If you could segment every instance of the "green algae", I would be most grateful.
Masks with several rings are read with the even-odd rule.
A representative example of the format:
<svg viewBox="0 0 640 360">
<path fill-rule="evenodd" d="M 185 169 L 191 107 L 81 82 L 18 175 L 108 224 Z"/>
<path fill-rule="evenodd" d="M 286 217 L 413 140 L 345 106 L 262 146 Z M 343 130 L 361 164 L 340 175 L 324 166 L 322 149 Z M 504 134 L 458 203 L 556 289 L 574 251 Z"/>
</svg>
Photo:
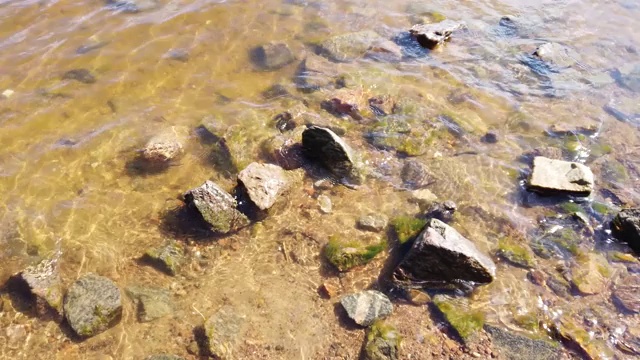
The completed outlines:
<svg viewBox="0 0 640 360">
<path fill-rule="evenodd" d="M 584 213 L 584 211 L 580 205 L 576 203 L 571 201 L 567 201 L 559 205 L 560 208 L 564 213 L 569 214 L 573 214 L 581 212 Z"/>
<path fill-rule="evenodd" d="M 614 211 L 607 205 L 603 203 L 597 202 L 593 202 L 591 205 L 592 209 L 597 213 L 604 216 L 612 214 Z"/>
<path fill-rule="evenodd" d="M 368 328 L 366 336 L 366 341 L 364 349 L 364 358 L 368 360 L 382 360 L 397 359 L 402 339 L 395 327 L 381 320 L 378 320 Z"/>
<path fill-rule="evenodd" d="M 535 264 L 535 262 L 531 252 L 526 246 L 518 244 L 511 240 L 505 239 L 501 239 L 498 244 L 497 255 L 505 259 L 514 265 L 525 268 L 532 268 Z"/>
<path fill-rule="evenodd" d="M 433 301 L 434 304 L 443 315 L 447 321 L 456 331 L 465 342 L 467 340 L 473 335 L 479 331 L 483 326 L 485 321 L 485 317 L 483 313 L 479 311 L 467 308 L 466 306 L 456 306 L 453 301 L 449 300 L 442 296 L 436 296 Z"/>
<path fill-rule="evenodd" d="M 398 240 L 400 244 L 404 244 L 408 242 L 413 241 L 420 233 L 423 229 L 427 222 L 426 220 L 408 216 L 401 216 L 394 218 L 391 222 L 392 228 L 393 228 Z"/>
<path fill-rule="evenodd" d="M 356 267 L 364 265 L 374 259 L 378 254 L 384 250 L 386 245 L 384 241 L 370 245 L 364 245 L 357 241 L 350 241 L 346 242 L 342 241 L 336 236 L 331 236 L 328 243 L 325 247 L 324 252 L 326 259 L 340 271 L 344 272 Z"/>
</svg>

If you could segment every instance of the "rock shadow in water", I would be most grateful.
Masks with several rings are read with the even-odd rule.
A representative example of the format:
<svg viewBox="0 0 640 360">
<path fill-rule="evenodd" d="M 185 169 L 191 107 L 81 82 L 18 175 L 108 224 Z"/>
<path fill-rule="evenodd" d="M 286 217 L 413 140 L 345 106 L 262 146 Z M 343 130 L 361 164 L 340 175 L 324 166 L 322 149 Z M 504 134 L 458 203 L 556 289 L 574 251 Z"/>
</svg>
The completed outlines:
<svg viewBox="0 0 640 360">
<path fill-rule="evenodd" d="M 209 225 L 196 210 L 192 209 L 185 205 L 181 205 L 170 209 L 164 212 L 161 216 L 160 231 L 169 238 L 176 239 L 211 240 L 218 240 L 221 236 L 212 231 Z"/>
</svg>

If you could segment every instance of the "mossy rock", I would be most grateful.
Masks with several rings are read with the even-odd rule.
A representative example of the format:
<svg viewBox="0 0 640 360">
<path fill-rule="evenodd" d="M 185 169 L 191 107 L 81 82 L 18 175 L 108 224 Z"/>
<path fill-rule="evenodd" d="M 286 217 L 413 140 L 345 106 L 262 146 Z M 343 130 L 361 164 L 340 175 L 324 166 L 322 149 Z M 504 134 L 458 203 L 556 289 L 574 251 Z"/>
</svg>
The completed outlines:
<svg viewBox="0 0 640 360">
<path fill-rule="evenodd" d="M 400 244 L 404 244 L 414 240 L 426 226 L 427 222 L 426 220 L 408 216 L 400 216 L 393 219 L 391 223 L 398 240 Z"/>
<path fill-rule="evenodd" d="M 501 239 L 498 244 L 498 250 L 495 252 L 498 256 L 506 260 L 513 265 L 524 268 L 532 268 L 535 266 L 535 262 L 533 254 L 531 250 L 525 245 L 515 243 L 513 240 L 507 239 Z"/>
<path fill-rule="evenodd" d="M 571 271 L 572 277 L 572 283 L 579 292 L 585 295 L 592 295 L 600 293 L 605 290 L 608 280 L 611 275 L 611 271 L 607 259 L 600 254 L 588 253 L 577 257 L 577 260 Z"/>
<path fill-rule="evenodd" d="M 585 329 L 581 321 L 575 321 L 572 317 L 565 315 L 548 326 L 553 337 L 559 340 L 568 346 L 576 349 L 582 354 L 584 358 L 597 359 L 606 359 L 613 358 L 613 352 L 605 340 L 592 337 Z"/>
<path fill-rule="evenodd" d="M 397 330 L 392 325 L 388 324 L 381 320 L 378 320 L 372 325 L 367 330 L 363 356 L 364 360 L 397 360 L 401 342 L 401 337 Z"/>
<path fill-rule="evenodd" d="M 331 236 L 328 243 L 325 247 L 324 252 L 326 259 L 340 271 L 344 272 L 356 267 L 364 265 L 368 263 L 375 258 L 378 254 L 384 250 L 386 245 L 384 241 L 370 245 L 364 245 L 357 241 L 350 241 L 346 242 L 342 241 L 336 236 Z"/>
<path fill-rule="evenodd" d="M 485 321 L 485 316 L 481 311 L 475 310 L 470 308 L 467 303 L 467 299 L 458 298 L 454 299 L 443 295 L 438 295 L 433 299 L 433 303 L 442 314 L 446 320 L 457 333 L 463 341 L 470 340 L 472 336 L 482 329 Z"/>
</svg>

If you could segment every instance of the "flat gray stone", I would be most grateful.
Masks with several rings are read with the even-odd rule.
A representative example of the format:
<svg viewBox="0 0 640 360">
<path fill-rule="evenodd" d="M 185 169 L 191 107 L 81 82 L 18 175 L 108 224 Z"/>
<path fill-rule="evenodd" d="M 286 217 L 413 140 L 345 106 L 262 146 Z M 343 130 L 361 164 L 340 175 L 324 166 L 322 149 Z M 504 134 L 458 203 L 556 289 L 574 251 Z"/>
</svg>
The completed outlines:
<svg viewBox="0 0 640 360">
<path fill-rule="evenodd" d="M 423 24 L 414 25 L 410 30 L 410 33 L 418 42 L 422 46 L 429 49 L 433 49 L 437 46 L 449 40 L 453 33 L 453 32 L 464 28 L 464 24 L 447 19 L 437 23 Z"/>
<path fill-rule="evenodd" d="M 122 312 L 121 293 L 119 289 L 110 279 L 90 273 L 83 276 L 71 285 L 64 299 L 64 311 L 67 321 L 76 334 L 82 337 L 90 337 L 98 334 L 106 330 L 116 324 L 120 320 Z"/>
<path fill-rule="evenodd" d="M 127 294 L 134 302 L 136 304 L 138 320 L 141 322 L 149 322 L 171 314 L 174 311 L 170 292 L 166 289 L 137 286 L 131 286 L 126 289 Z"/>
<path fill-rule="evenodd" d="M 302 144 L 306 156 L 321 163 L 335 175 L 342 179 L 347 179 L 352 182 L 358 183 L 362 182 L 361 175 L 358 169 L 358 162 L 353 151 L 350 146 L 330 129 L 316 126 L 311 126 L 302 133 Z"/>
<path fill-rule="evenodd" d="M 276 165 L 270 164 L 262 164 L 253 162 L 238 174 L 238 180 L 244 186 L 251 201 L 261 210 L 266 210 L 273 206 L 279 197 L 289 189 L 290 181 L 284 169 Z"/>
<path fill-rule="evenodd" d="M 388 221 L 388 217 L 382 214 L 369 214 L 363 216 L 358 219 L 357 225 L 359 229 L 375 232 L 379 232 L 383 230 L 387 227 Z"/>
<path fill-rule="evenodd" d="M 362 292 L 345 296 L 340 300 L 341 304 L 346 311 L 348 315 L 356 324 L 367 327 L 373 324 L 376 320 L 385 318 L 391 314 L 393 310 L 393 305 L 386 295 L 378 291 L 372 290 L 368 290 Z"/>
<path fill-rule="evenodd" d="M 479 251 L 472 242 L 464 237 L 453 228 L 438 219 L 431 219 L 424 230 L 416 239 L 412 247 L 405 257 L 395 270 L 393 275 L 395 280 L 401 284 L 411 287 L 421 287 L 440 288 L 455 287 L 462 282 L 470 282 L 478 284 L 484 284 L 492 282 L 495 276 L 496 266 L 492 260 L 485 254 Z"/>
<path fill-rule="evenodd" d="M 495 326 L 485 325 L 484 328 L 491 336 L 494 345 L 498 347 L 501 353 L 506 359 L 513 360 L 556 360 L 560 358 L 561 353 L 559 348 L 548 342 L 541 340 L 536 340 L 513 333 Z"/>
<path fill-rule="evenodd" d="M 210 225 L 213 231 L 224 234 L 235 231 L 250 224 L 249 219 L 236 208 L 237 204 L 236 200 L 228 193 L 212 181 L 206 181 L 203 185 L 187 192 L 184 196 L 187 204 L 198 211 L 206 222 Z"/>
<path fill-rule="evenodd" d="M 234 359 L 233 353 L 240 340 L 240 338 L 243 332 L 245 319 L 237 313 L 233 307 L 226 305 L 219 310 L 206 321 L 204 325 L 205 333 L 207 340 L 207 347 L 212 355 L 221 360 Z"/>
<path fill-rule="evenodd" d="M 543 157 L 535 157 L 533 161 L 533 168 L 532 173 L 527 185 L 527 189 L 543 194 L 555 194 L 562 193 L 583 196 L 587 196 L 593 191 L 594 185 L 594 177 L 592 171 L 585 165 L 578 163 L 550 159 Z"/>
</svg>

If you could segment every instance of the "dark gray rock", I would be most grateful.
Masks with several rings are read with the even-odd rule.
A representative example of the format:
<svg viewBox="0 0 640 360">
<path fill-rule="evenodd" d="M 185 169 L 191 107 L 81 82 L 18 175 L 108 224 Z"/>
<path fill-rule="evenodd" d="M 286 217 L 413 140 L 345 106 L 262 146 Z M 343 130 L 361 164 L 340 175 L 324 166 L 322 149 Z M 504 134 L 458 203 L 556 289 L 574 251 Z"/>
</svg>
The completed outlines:
<svg viewBox="0 0 640 360">
<path fill-rule="evenodd" d="M 276 70 L 290 64 L 296 60 L 295 56 L 287 44 L 283 42 L 271 42 L 255 48 L 252 52 L 252 57 L 255 64 L 259 67 L 265 70 Z"/>
<path fill-rule="evenodd" d="M 123 12 L 128 13 L 136 13 L 144 11 L 152 10 L 158 8 L 160 4 L 159 0 L 107 0 L 107 4 Z"/>
<path fill-rule="evenodd" d="M 388 221 L 387 215 L 379 214 L 369 214 L 360 217 L 357 222 L 357 225 L 359 229 L 375 232 L 379 232 L 383 230 L 387 227 Z"/>
<path fill-rule="evenodd" d="M 177 126 L 172 127 L 161 131 L 149 140 L 141 151 L 141 156 L 145 161 L 156 164 L 160 164 L 175 160 L 184 152 L 184 144 L 189 134 L 189 129 L 185 127 Z"/>
<path fill-rule="evenodd" d="M 613 295 L 614 300 L 626 310 L 633 313 L 640 313 L 640 275 L 632 274 L 621 278 L 614 290 Z"/>
<path fill-rule="evenodd" d="M 429 49 L 433 49 L 437 46 L 449 40 L 453 32 L 464 28 L 464 24 L 447 19 L 437 23 L 415 25 L 410 29 L 410 33 L 418 42 L 422 46 Z"/>
<path fill-rule="evenodd" d="M 180 244 L 174 241 L 170 241 L 161 247 L 148 250 L 143 257 L 143 260 L 148 262 L 159 270 L 164 272 L 171 276 L 175 276 L 185 262 L 185 254 L 184 250 Z"/>
<path fill-rule="evenodd" d="M 243 227 L 249 225 L 249 219 L 242 213 L 236 209 L 237 203 L 235 199 L 229 194 L 212 181 L 207 181 L 202 185 L 184 194 L 185 200 L 189 207 L 194 208 L 201 214 L 203 218 L 211 227 L 213 231 L 224 234 L 238 230 Z"/>
<path fill-rule="evenodd" d="M 393 276 L 398 283 L 412 287 L 429 287 L 434 288 L 453 287 L 462 282 L 470 282 L 480 284 L 484 284 L 492 282 L 495 276 L 496 266 L 488 256 L 478 250 L 472 242 L 465 238 L 454 229 L 441 221 L 436 219 L 431 219 L 426 227 L 414 242 L 412 247 L 405 257 L 395 270 Z"/>
<path fill-rule="evenodd" d="M 62 315 L 63 296 L 61 280 L 58 268 L 59 255 L 52 258 L 43 260 L 35 266 L 31 266 L 14 276 L 9 283 L 9 288 L 13 290 L 23 291 L 27 291 L 35 298 L 36 304 L 36 311 L 39 316 L 53 315 L 56 318 Z"/>
<path fill-rule="evenodd" d="M 640 253 L 640 208 L 632 208 L 628 209 L 625 209 L 619 212 L 613 220 L 611 224 L 611 228 L 613 236 L 620 241 L 625 242 L 637 253 Z"/>
<path fill-rule="evenodd" d="M 321 163 L 336 176 L 349 182 L 360 184 L 362 181 L 362 175 L 359 168 L 359 162 L 356 158 L 354 152 L 348 144 L 332 131 L 326 128 L 315 126 L 311 126 L 302 133 L 302 144 L 306 156 Z"/>
<path fill-rule="evenodd" d="M 386 295 L 378 291 L 372 290 L 368 290 L 362 292 L 345 296 L 339 301 L 347 313 L 347 314 L 356 324 L 367 327 L 371 325 L 377 320 L 382 319 L 390 315 L 393 310 L 393 305 Z"/>
<path fill-rule="evenodd" d="M 437 202 L 432 204 L 427 212 L 424 217 L 428 219 L 434 218 L 443 222 L 446 223 L 453 221 L 454 215 L 457 209 L 457 205 L 452 200 L 448 200 L 442 203 Z"/>
<path fill-rule="evenodd" d="M 116 324 L 120 319 L 122 314 L 121 291 L 110 279 L 90 273 L 76 280 L 69 288 L 64 300 L 64 311 L 67 321 L 76 334 L 82 337 L 90 337 L 98 334 L 106 330 Z"/>
<path fill-rule="evenodd" d="M 494 144 L 498 142 L 498 135 L 496 131 L 488 131 L 481 139 L 482 142 L 489 144 Z"/>
<path fill-rule="evenodd" d="M 561 358 L 561 353 L 558 346 L 555 346 L 551 343 L 541 340 L 536 340 L 516 334 L 494 326 L 489 325 L 485 325 L 484 328 L 491 336 L 494 346 L 498 347 L 506 358 L 512 360 L 555 360 Z"/>
<path fill-rule="evenodd" d="M 566 68 L 576 64 L 579 60 L 579 55 L 573 50 L 568 47 L 558 43 L 548 42 L 539 46 L 532 55 L 555 67 Z"/>
<path fill-rule="evenodd" d="M 301 91 L 308 92 L 312 92 L 324 88 L 328 88 L 335 87 L 339 73 L 335 63 L 333 63 L 322 57 L 314 54 L 309 54 L 300 64 L 296 76 L 296 82 L 297 86 Z"/>
<path fill-rule="evenodd" d="M 157 354 L 155 355 L 151 355 L 144 359 L 147 360 L 186 360 L 182 357 L 174 355 L 161 354 Z"/>
<path fill-rule="evenodd" d="M 434 177 L 430 173 L 426 165 L 425 165 L 420 161 L 414 159 L 410 159 L 405 162 L 401 173 L 401 177 L 405 185 L 406 185 L 412 189 L 418 189 L 423 188 L 428 186 L 434 182 Z"/>
<path fill-rule="evenodd" d="M 340 62 L 348 62 L 353 61 L 364 56 L 375 44 L 384 46 L 383 39 L 380 35 L 372 31 L 360 31 L 362 32 L 349 33 L 335 36 L 326 40 L 320 45 L 322 52 L 328 56 L 332 60 Z"/>
<path fill-rule="evenodd" d="M 207 341 L 207 348 L 213 356 L 219 359 L 225 360 L 234 358 L 233 353 L 237 345 L 244 330 L 244 326 L 245 318 L 237 313 L 233 307 L 227 305 L 223 307 L 207 320 L 204 325 L 205 334 Z"/>
<path fill-rule="evenodd" d="M 286 173 L 281 167 L 271 164 L 262 164 L 253 162 L 238 174 L 238 181 L 244 186 L 251 201 L 261 210 L 266 210 L 273 206 L 278 198 L 289 189 L 290 181 Z"/>
<path fill-rule="evenodd" d="M 585 165 L 578 163 L 550 159 L 543 157 L 535 157 L 533 161 L 533 170 L 527 185 L 528 190 L 537 192 L 544 195 L 548 195 L 561 193 L 580 196 L 587 196 L 593 191 L 594 185 L 594 177 L 592 171 Z"/>
<path fill-rule="evenodd" d="M 68 71 L 63 74 L 62 79 L 67 80 L 75 80 L 85 84 L 92 84 L 96 82 L 96 79 L 91 72 L 87 69 L 74 69 Z"/>
<path fill-rule="evenodd" d="M 149 322 L 155 320 L 173 313 L 173 306 L 170 291 L 163 289 L 138 286 L 131 286 L 126 289 L 127 295 L 133 300 L 136 306 L 138 320 L 141 322 Z"/>
<path fill-rule="evenodd" d="M 400 347 L 401 337 L 397 330 L 392 326 L 381 321 L 380 320 L 367 329 L 364 348 L 363 349 L 363 358 L 366 360 L 397 360 Z"/>
</svg>

